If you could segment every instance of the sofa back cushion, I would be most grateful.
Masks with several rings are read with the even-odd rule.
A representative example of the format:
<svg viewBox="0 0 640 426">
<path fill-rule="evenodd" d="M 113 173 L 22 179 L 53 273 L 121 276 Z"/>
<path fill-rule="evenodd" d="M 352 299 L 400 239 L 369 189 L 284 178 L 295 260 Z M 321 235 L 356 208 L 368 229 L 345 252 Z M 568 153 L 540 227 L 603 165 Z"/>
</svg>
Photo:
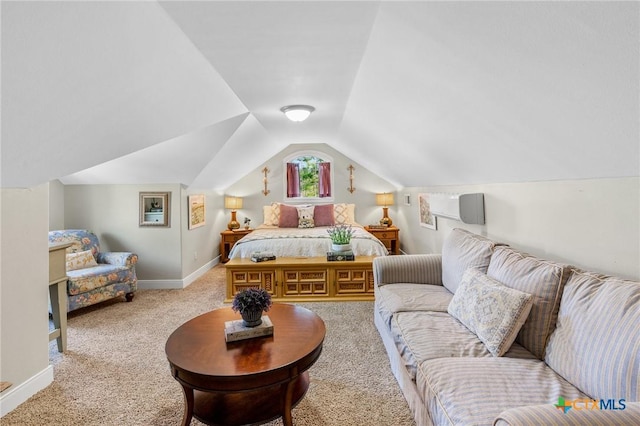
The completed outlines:
<svg viewBox="0 0 640 426">
<path fill-rule="evenodd" d="M 640 361 L 640 282 L 634 282 L 582 271 L 574 271 L 566 284 L 558 316 L 557 328 L 550 339 L 545 360 L 555 371 L 594 399 L 625 399 L 629 401 L 639 401 Z"/>
<path fill-rule="evenodd" d="M 540 359 L 544 359 L 546 345 L 551 334 L 554 330 L 562 291 L 571 270 L 570 266 L 542 260 L 509 247 L 503 246 L 496 248 L 489 265 L 487 275 L 499 281 L 507 286 L 533 295 L 533 304 L 527 320 L 515 340 Z"/>
<path fill-rule="evenodd" d="M 466 270 L 472 267 L 479 269 L 482 272 L 486 272 L 491 256 L 496 245 L 496 243 L 486 238 L 459 228 L 454 228 L 444 241 L 442 251 L 442 283 L 450 292 L 455 293 L 459 285 Z"/>
<path fill-rule="evenodd" d="M 72 243 L 72 245 L 66 249 L 66 253 L 74 253 L 86 251 L 90 251 L 95 258 L 100 251 L 99 242 L 98 237 L 93 233 L 87 230 L 81 229 L 69 229 L 67 230 L 60 230 L 50 231 L 48 234 L 48 238 L 49 244 L 58 243 Z"/>
</svg>

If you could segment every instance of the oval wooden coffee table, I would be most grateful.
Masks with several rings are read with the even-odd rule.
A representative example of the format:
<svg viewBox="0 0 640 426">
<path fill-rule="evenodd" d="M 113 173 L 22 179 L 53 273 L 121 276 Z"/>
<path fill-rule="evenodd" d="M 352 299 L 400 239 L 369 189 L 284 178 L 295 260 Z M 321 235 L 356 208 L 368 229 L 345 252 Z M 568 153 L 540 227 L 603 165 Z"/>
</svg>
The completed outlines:
<svg viewBox="0 0 640 426">
<path fill-rule="evenodd" d="M 266 422 L 282 416 L 284 425 L 292 425 L 291 410 L 304 395 L 309 385 L 308 370 L 320 356 L 325 335 L 325 326 L 323 320 L 310 310 L 293 305 L 274 303 L 267 313 L 274 326 L 274 335 L 225 343 L 224 322 L 240 319 L 239 314 L 232 311 L 230 307 L 221 308 L 199 316 L 183 324 L 171 334 L 167 341 L 165 349 L 173 377 L 183 386 L 185 404 L 182 425 L 189 425 L 193 417 L 209 425 L 240 425 Z"/>
</svg>

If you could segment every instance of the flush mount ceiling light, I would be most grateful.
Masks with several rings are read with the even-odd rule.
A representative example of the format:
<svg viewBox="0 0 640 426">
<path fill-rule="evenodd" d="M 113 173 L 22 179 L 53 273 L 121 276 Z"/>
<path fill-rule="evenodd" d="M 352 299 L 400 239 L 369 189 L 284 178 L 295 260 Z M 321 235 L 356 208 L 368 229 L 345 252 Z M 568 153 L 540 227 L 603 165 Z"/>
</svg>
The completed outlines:
<svg viewBox="0 0 640 426">
<path fill-rule="evenodd" d="M 281 108 L 281 110 L 286 116 L 290 120 L 296 122 L 300 122 L 306 120 L 309 116 L 315 109 L 314 107 L 307 105 L 292 105 L 286 106 Z"/>
</svg>

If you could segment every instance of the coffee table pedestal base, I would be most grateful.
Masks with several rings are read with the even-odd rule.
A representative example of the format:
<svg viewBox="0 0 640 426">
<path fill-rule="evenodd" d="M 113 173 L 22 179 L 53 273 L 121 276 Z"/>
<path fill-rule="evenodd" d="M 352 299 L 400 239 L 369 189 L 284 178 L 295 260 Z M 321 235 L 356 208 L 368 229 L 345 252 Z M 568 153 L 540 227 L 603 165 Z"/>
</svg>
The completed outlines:
<svg viewBox="0 0 640 426">
<path fill-rule="evenodd" d="M 306 370 L 290 383 L 272 386 L 258 390 L 229 393 L 213 393 L 194 390 L 194 398 L 193 417 L 206 424 L 218 426 L 224 425 L 228 426 L 264 423 L 283 416 L 284 426 L 291 425 L 291 408 L 295 407 L 305 394 L 309 386 L 309 375 Z M 291 386 L 290 401 L 287 401 L 287 386 Z"/>
</svg>

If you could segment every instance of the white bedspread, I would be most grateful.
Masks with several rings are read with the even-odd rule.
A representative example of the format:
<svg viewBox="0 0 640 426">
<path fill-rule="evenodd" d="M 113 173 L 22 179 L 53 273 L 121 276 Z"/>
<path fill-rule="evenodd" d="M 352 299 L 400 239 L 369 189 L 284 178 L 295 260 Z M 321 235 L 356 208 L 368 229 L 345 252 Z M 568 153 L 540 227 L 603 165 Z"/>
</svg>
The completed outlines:
<svg viewBox="0 0 640 426">
<path fill-rule="evenodd" d="M 328 227 L 302 228 L 281 228 L 261 225 L 252 232 L 241 239 L 236 243 L 230 253 L 229 258 L 249 258 L 252 252 L 261 251 L 268 251 L 273 253 L 278 257 L 307 257 L 326 256 L 327 252 L 331 251 L 331 241 L 327 232 Z M 352 250 L 356 256 L 386 256 L 388 252 L 385 246 L 375 237 L 359 225 L 353 225 L 354 234 L 351 240 Z"/>
</svg>

